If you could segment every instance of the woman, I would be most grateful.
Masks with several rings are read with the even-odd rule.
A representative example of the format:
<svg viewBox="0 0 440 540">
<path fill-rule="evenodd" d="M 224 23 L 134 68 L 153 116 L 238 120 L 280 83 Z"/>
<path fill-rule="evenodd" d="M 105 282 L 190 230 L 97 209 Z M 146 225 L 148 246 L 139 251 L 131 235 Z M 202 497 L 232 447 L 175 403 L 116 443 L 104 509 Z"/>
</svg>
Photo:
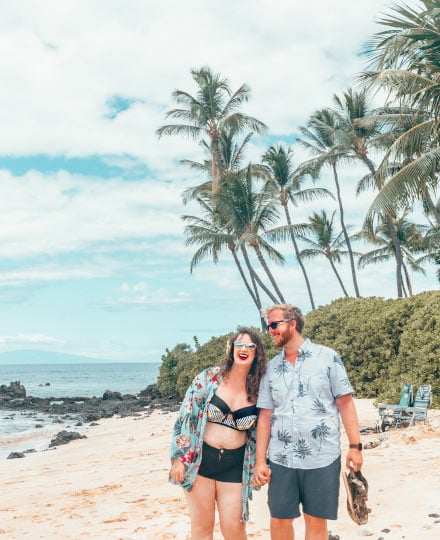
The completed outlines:
<svg viewBox="0 0 440 540">
<path fill-rule="evenodd" d="M 225 540 L 246 540 L 245 523 L 248 518 L 248 501 L 255 486 L 251 483 L 255 461 L 255 428 L 258 412 L 256 406 L 259 384 L 266 367 L 266 354 L 258 332 L 242 326 L 233 338 L 226 356 L 219 366 L 208 368 L 197 375 L 185 395 L 174 429 L 171 446 L 171 462 L 170 481 L 184 487 L 191 519 L 192 540 L 212 540 L 215 517 L 215 503 L 218 510 L 221 530 Z"/>
</svg>

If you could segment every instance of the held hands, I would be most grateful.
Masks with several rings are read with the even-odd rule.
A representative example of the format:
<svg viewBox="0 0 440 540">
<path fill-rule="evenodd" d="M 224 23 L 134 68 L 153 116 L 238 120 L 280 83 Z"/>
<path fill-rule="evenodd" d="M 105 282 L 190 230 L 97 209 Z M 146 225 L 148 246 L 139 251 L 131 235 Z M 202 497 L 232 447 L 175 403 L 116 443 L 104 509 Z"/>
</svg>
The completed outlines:
<svg viewBox="0 0 440 540">
<path fill-rule="evenodd" d="M 172 466 L 170 472 L 170 478 L 177 482 L 182 483 L 184 479 L 185 468 L 185 464 L 178 459 L 174 459 L 172 463 Z"/>
<path fill-rule="evenodd" d="M 271 475 L 271 471 L 266 463 L 261 463 L 263 464 L 256 465 L 254 471 L 253 479 L 253 483 L 257 486 L 262 486 L 269 483 Z"/>
</svg>

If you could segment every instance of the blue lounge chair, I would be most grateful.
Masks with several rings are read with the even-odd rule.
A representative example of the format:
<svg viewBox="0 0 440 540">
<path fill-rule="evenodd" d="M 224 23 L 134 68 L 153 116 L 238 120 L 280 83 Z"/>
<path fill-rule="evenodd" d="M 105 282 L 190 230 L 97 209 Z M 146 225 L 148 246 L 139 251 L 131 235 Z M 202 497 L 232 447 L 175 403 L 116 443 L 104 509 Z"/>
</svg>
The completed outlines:
<svg viewBox="0 0 440 540">
<path fill-rule="evenodd" d="M 406 413 L 407 407 L 412 407 L 414 399 L 413 389 L 413 385 L 409 384 L 405 384 L 401 392 L 399 404 L 386 404 L 380 403 L 378 406 L 378 410 L 380 418 L 380 431 L 384 431 L 388 428 L 393 426 L 396 427 L 401 426 L 403 422 L 407 420 L 410 422 L 411 420 Z"/>
<path fill-rule="evenodd" d="M 418 387 L 414 401 L 414 402 L 412 407 L 407 408 L 406 413 L 410 418 L 410 426 L 416 421 L 422 421 L 425 423 L 428 411 L 428 408 L 431 402 L 432 396 L 431 385 L 423 384 Z"/>
</svg>

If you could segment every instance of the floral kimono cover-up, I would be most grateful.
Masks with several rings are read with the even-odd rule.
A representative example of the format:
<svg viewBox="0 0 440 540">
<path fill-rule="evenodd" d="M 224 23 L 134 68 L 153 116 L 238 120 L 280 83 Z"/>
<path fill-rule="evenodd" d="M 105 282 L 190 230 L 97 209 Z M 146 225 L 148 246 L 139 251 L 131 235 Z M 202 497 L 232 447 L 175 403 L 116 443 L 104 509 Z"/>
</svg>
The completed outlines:
<svg viewBox="0 0 440 540">
<path fill-rule="evenodd" d="M 174 426 L 171 444 L 171 460 L 180 459 L 186 467 L 183 483 L 179 483 L 170 478 L 171 483 L 181 485 L 185 490 L 190 491 L 197 475 L 202 458 L 202 447 L 207 418 L 205 411 L 212 397 L 222 380 L 222 369 L 218 366 L 205 369 L 194 378 L 184 397 L 177 419 Z M 246 522 L 249 516 L 248 505 L 248 500 L 252 498 L 252 489 L 258 489 L 252 482 L 252 478 L 255 464 L 256 436 L 255 427 L 247 431 L 247 435 L 242 478 L 242 512 L 241 521 Z"/>
</svg>

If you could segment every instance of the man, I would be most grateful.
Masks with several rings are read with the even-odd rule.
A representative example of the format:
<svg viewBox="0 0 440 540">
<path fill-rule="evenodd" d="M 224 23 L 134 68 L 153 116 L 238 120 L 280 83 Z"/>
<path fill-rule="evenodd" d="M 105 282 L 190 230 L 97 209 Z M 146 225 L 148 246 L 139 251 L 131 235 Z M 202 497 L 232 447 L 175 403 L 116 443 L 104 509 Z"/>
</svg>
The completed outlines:
<svg viewBox="0 0 440 540">
<path fill-rule="evenodd" d="M 341 459 L 339 414 L 348 436 L 349 448 L 346 459 L 347 468 L 352 466 L 356 472 L 362 467 L 362 458 L 359 425 L 352 395 L 353 391 L 342 362 L 336 352 L 329 348 L 315 344 L 301 336 L 304 320 L 300 309 L 288 303 L 267 308 L 265 315 L 269 332 L 275 345 L 283 350 L 269 362 L 266 373 L 261 382 L 257 405 L 260 409 L 257 430 L 256 465 L 254 475 L 254 483 L 261 486 L 269 482 L 268 493 L 268 504 L 271 516 L 271 540 L 294 540 L 293 520 L 301 515 L 298 507 L 301 503 L 305 521 L 305 540 L 328 540 L 327 519 L 337 519 Z"/>
</svg>

